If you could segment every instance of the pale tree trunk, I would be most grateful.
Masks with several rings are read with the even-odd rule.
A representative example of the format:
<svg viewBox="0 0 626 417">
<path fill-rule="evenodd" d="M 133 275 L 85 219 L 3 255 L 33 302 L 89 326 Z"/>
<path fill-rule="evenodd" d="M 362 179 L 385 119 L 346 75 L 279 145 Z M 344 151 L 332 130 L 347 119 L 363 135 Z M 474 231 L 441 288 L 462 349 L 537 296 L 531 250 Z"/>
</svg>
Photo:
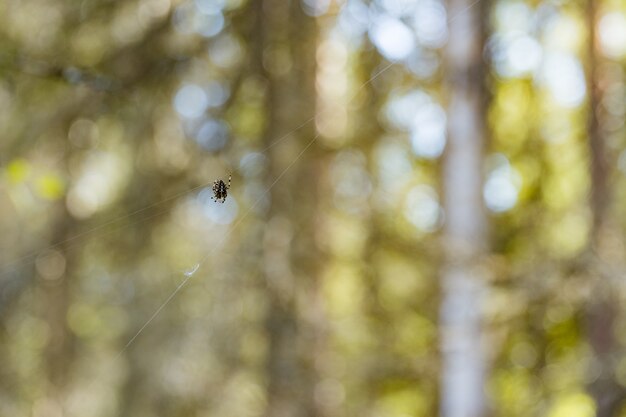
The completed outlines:
<svg viewBox="0 0 626 417">
<path fill-rule="evenodd" d="M 482 297 L 486 288 L 479 263 L 487 248 L 487 222 L 482 200 L 483 168 L 483 157 L 485 137 L 485 119 L 482 52 L 483 48 L 482 20 L 480 7 L 472 7 L 472 0 L 451 0 L 449 4 L 450 36 L 446 53 L 449 88 L 448 141 L 443 168 L 443 178 L 445 221 L 444 237 L 445 253 L 445 263 L 442 273 L 442 300 L 440 316 L 442 368 L 440 402 L 441 417 L 477 417 L 485 415 L 486 405 L 484 389 L 486 374 L 485 354 L 482 342 L 482 324 L 481 315 Z"/>
<path fill-rule="evenodd" d="M 302 257 L 302 249 L 308 248 L 310 252 L 313 235 L 310 230 L 312 212 L 305 212 L 316 206 L 310 204 L 305 211 L 303 197 L 307 203 L 314 203 L 316 174 L 311 170 L 312 148 L 299 156 L 315 134 L 314 123 L 308 123 L 267 151 L 269 165 L 266 186 L 271 186 L 263 243 L 263 270 L 268 306 L 265 324 L 269 345 L 266 361 L 267 392 L 266 417 L 303 417 L 317 415 L 313 396 L 315 381 L 314 368 L 307 355 L 317 341 L 311 339 L 308 323 L 303 319 L 308 305 L 314 302 L 315 294 L 306 290 L 315 280 L 314 264 Z M 313 116 L 315 99 L 315 53 L 316 27 L 313 19 L 303 14 L 300 2 L 296 0 L 259 0 L 257 14 L 257 69 L 266 83 L 266 128 L 264 134 L 264 146 L 268 147 Z"/>
<path fill-rule="evenodd" d="M 591 296 L 587 310 L 588 339 L 594 355 L 591 372 L 599 375 L 587 387 L 596 404 L 596 416 L 601 417 L 611 417 L 617 414 L 626 396 L 626 391 L 616 379 L 615 370 L 620 359 L 618 355 L 619 346 L 614 333 L 616 318 L 619 312 L 619 300 L 616 296 L 617 290 L 615 283 L 616 279 L 614 271 L 619 268 L 614 258 L 616 238 L 614 230 L 619 230 L 609 208 L 611 198 L 609 185 L 611 176 L 606 149 L 605 133 L 600 123 L 601 101 L 602 97 L 601 84 L 597 69 L 600 58 L 597 49 L 596 30 L 597 0 L 587 0 L 587 13 L 589 37 L 587 85 L 589 92 L 588 140 L 590 152 L 590 174 L 591 178 L 590 205 L 592 213 L 592 226 L 590 240 L 590 264 L 587 269 L 591 272 Z"/>
</svg>

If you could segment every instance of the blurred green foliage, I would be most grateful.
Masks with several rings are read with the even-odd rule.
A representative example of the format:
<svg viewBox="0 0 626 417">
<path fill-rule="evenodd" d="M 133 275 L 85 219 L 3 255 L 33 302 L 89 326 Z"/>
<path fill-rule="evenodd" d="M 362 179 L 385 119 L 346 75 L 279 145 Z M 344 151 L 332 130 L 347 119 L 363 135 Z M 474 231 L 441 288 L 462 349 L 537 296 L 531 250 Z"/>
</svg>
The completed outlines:
<svg viewBox="0 0 626 417">
<path fill-rule="evenodd" d="M 447 101 L 454 88 L 446 68 L 447 26 L 451 19 L 441 1 L 144 0 L 119 2 L 103 1 L 6 0 L 0 3 L 0 376 L 0 416 L 436 416 L 442 398 L 439 314 L 444 291 L 439 278 L 451 261 L 442 255 L 446 222 L 441 162 L 446 157 Z M 625 212 L 626 4 L 619 0 L 559 1 L 494 0 L 471 4 L 485 11 L 485 93 L 486 137 L 483 201 L 489 216 L 489 249 L 470 272 L 488 287 L 482 311 L 489 415 L 567 417 L 626 416 L 626 333 L 624 329 Z M 233 175 L 232 188 L 224 205 L 211 201 L 213 181 Z"/>
</svg>

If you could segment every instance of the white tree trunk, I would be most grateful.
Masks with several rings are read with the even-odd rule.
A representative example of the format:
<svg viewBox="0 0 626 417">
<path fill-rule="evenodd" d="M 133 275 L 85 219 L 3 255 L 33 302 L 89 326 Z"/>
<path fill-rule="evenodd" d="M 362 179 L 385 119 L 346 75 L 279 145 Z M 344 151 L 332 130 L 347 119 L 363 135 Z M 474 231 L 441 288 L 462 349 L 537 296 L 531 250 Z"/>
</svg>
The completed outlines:
<svg viewBox="0 0 626 417">
<path fill-rule="evenodd" d="M 451 0 L 449 4 L 450 34 L 446 57 L 450 95 L 448 115 L 448 141 L 443 170 L 445 222 L 444 237 L 446 260 L 442 273 L 442 302 L 440 314 L 442 369 L 441 392 L 441 417 L 479 417 L 484 415 L 486 407 L 484 390 L 486 367 L 482 343 L 481 298 L 486 286 L 480 268 L 480 261 L 487 248 L 486 219 L 482 199 L 483 170 L 484 124 L 482 69 L 482 33 L 480 7 L 472 7 L 473 0 Z"/>
</svg>

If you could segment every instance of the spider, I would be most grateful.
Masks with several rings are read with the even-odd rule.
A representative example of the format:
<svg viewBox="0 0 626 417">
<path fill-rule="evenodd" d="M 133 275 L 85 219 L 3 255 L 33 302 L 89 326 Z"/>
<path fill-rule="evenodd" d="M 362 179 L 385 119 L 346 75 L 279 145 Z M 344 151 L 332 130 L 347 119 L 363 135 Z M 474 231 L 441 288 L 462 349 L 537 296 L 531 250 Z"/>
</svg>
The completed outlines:
<svg viewBox="0 0 626 417">
<path fill-rule="evenodd" d="M 227 196 L 227 191 L 230 187 L 231 183 L 231 176 L 229 174 L 228 187 L 223 180 L 215 180 L 213 184 L 212 189 L 214 195 L 211 197 L 214 201 L 224 203 Z"/>
</svg>

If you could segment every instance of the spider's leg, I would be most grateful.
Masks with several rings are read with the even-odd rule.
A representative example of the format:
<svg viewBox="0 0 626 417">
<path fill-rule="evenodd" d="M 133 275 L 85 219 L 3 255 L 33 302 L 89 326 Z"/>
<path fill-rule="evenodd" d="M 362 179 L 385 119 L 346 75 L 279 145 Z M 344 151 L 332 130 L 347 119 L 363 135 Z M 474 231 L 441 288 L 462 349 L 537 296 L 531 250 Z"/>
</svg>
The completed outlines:
<svg viewBox="0 0 626 417">
<path fill-rule="evenodd" d="M 231 185 L 231 182 L 232 176 L 233 175 L 229 174 L 229 180 L 227 189 L 229 189 Z"/>
</svg>

